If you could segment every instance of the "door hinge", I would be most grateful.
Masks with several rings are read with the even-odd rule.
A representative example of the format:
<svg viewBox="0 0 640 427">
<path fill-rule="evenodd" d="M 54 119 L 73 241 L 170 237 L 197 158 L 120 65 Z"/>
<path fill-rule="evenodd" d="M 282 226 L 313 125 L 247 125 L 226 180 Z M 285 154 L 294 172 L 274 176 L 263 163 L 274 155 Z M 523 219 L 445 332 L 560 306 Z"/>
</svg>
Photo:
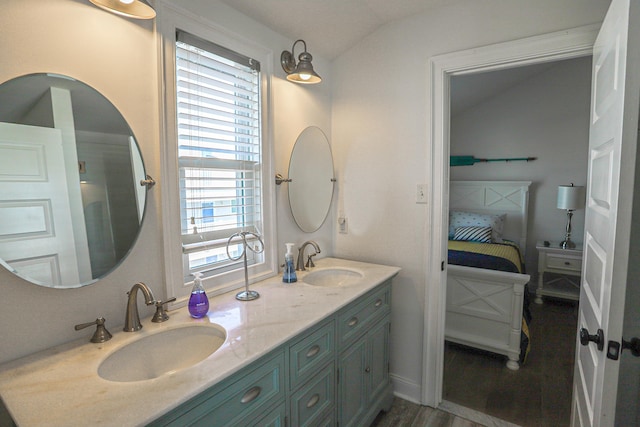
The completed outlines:
<svg viewBox="0 0 640 427">
<path fill-rule="evenodd" d="M 444 261 L 441 261 L 441 271 L 444 271 L 445 267 L 445 265 Z"/>
<path fill-rule="evenodd" d="M 337 375 L 337 382 L 339 385 L 340 381 L 340 372 L 339 367 L 336 371 Z"/>
</svg>

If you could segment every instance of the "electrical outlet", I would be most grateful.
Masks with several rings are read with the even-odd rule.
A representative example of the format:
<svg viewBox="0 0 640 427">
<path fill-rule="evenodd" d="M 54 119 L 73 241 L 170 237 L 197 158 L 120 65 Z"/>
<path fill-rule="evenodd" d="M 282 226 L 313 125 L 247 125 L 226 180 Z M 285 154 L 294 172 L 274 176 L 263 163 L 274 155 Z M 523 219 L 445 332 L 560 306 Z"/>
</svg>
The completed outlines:
<svg viewBox="0 0 640 427">
<path fill-rule="evenodd" d="M 422 204 L 426 204 L 427 202 L 427 185 L 425 184 L 419 184 L 417 185 L 416 194 L 416 203 Z"/>
<path fill-rule="evenodd" d="M 339 233 L 343 234 L 347 234 L 348 232 L 348 221 L 346 217 L 339 217 L 338 220 L 339 229 Z"/>
</svg>

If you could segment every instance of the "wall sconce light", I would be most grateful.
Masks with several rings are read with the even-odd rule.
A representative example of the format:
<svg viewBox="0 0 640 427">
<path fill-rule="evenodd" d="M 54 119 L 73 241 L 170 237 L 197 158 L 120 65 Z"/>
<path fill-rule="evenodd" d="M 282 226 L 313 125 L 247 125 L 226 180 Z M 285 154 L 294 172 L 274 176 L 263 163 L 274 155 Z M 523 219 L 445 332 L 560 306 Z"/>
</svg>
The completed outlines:
<svg viewBox="0 0 640 427">
<path fill-rule="evenodd" d="M 567 220 L 565 240 L 559 244 L 564 249 L 571 249 L 576 247 L 575 243 L 570 240 L 571 232 L 571 221 L 574 210 L 584 208 L 585 202 L 585 188 L 582 186 L 575 186 L 573 183 L 569 186 L 558 186 L 557 209 L 567 210 Z"/>
<path fill-rule="evenodd" d="M 153 19 L 156 15 L 155 10 L 148 4 L 146 0 L 90 0 L 90 2 L 97 6 L 110 12 L 130 18 L 139 19 Z"/>
<path fill-rule="evenodd" d="M 305 84 L 313 84 L 320 83 L 322 80 L 320 76 L 313 70 L 312 62 L 312 55 L 307 52 L 306 44 L 304 40 L 300 39 L 294 42 L 291 52 L 284 50 L 281 55 L 281 64 L 284 70 L 287 74 L 287 80 L 294 82 Z M 294 53 L 295 46 L 298 42 L 302 42 L 304 46 L 304 52 L 300 53 L 298 65 L 296 63 Z"/>
</svg>

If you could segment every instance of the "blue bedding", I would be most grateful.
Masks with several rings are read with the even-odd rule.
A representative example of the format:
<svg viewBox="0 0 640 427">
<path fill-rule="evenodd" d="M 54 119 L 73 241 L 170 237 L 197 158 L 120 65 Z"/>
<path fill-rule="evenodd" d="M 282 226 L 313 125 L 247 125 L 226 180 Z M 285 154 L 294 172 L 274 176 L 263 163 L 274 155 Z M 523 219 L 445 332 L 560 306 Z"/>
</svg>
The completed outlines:
<svg viewBox="0 0 640 427">
<path fill-rule="evenodd" d="M 488 269 L 507 272 L 519 273 L 520 271 L 518 267 L 511 261 L 504 258 L 484 254 L 454 250 L 448 250 L 448 264 Z"/>
</svg>

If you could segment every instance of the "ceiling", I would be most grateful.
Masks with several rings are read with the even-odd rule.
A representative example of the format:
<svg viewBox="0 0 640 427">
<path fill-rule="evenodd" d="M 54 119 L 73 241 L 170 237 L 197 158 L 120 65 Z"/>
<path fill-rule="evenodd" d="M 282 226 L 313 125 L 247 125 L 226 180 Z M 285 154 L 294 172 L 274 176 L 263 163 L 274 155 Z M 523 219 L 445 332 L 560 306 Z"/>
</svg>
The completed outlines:
<svg viewBox="0 0 640 427">
<path fill-rule="evenodd" d="M 264 0 L 219 0 L 227 5 L 282 35 L 290 38 L 292 45 L 294 41 L 301 38 L 305 40 L 309 52 L 313 55 L 319 55 L 328 60 L 332 60 L 387 23 L 413 15 L 426 12 L 437 7 L 448 6 L 466 0 Z M 534 66 L 456 77 L 451 91 L 451 114 L 459 113 L 547 69 L 552 64 L 542 64 Z"/>
<path fill-rule="evenodd" d="M 304 39 L 311 54 L 317 54 L 331 61 L 380 27 L 392 21 L 423 12 L 436 7 L 458 3 L 463 0 L 306 0 L 220 0 L 225 4 L 250 17 L 282 35 L 290 38 L 292 43 L 299 38 Z"/>
<path fill-rule="evenodd" d="M 452 77 L 451 82 L 450 100 L 451 116 L 455 115 L 475 106 L 541 73 L 546 71 L 560 63 L 558 62 L 549 62 L 500 70 L 470 74 Z"/>
</svg>

